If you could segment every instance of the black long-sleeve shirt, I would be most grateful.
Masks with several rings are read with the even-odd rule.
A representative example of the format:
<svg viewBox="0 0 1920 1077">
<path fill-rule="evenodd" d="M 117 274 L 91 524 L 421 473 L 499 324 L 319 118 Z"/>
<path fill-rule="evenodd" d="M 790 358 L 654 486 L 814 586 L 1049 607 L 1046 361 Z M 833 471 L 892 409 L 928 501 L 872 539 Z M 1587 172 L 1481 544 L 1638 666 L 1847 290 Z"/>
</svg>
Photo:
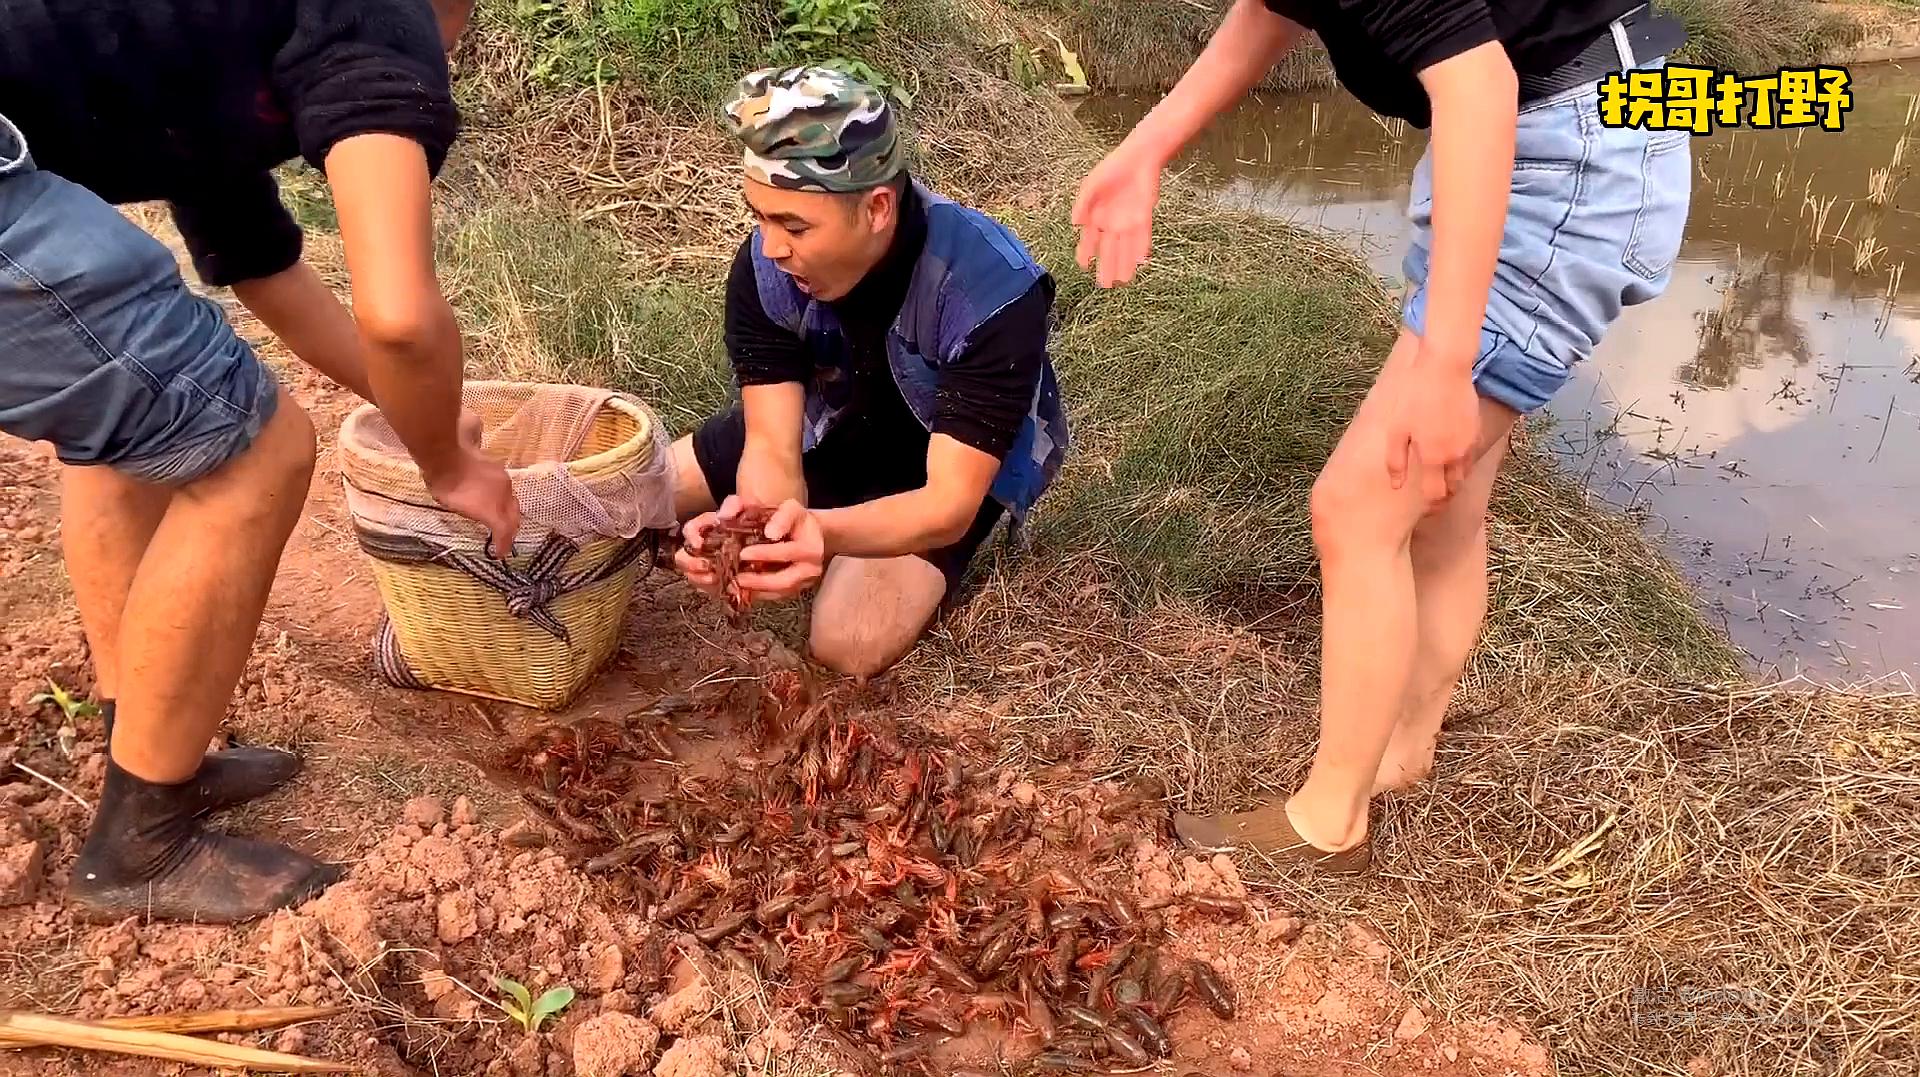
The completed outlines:
<svg viewBox="0 0 1920 1077">
<path fill-rule="evenodd" d="M 1357 98 L 1376 111 L 1424 128 L 1431 123 L 1429 100 L 1417 77 L 1421 70 L 1488 42 L 1501 41 L 1518 72 L 1547 74 L 1574 57 L 1614 19 L 1640 5 L 1641 0 L 1263 0 L 1267 8 L 1318 33 L 1343 85 Z"/>
<path fill-rule="evenodd" d="M 1025 418 L 1044 359 L 1054 284 L 1045 274 L 1029 290 L 980 326 L 959 358 L 943 367 L 933 432 L 945 434 L 997 458 L 1009 451 Z M 914 266 L 924 246 L 927 219 L 924 207 L 910 185 L 901 207 L 901 219 L 887 253 L 846 296 L 831 305 L 842 324 L 853 358 L 853 403 L 841 427 L 874 435 L 876 445 L 924 443 L 929 433 L 910 412 L 893 377 L 886 353 L 886 337 L 904 302 Z M 754 275 L 751 236 L 738 249 L 727 283 L 725 341 L 738 380 L 742 386 L 808 381 L 814 363 L 798 336 L 770 320 L 760 302 Z"/>
<path fill-rule="evenodd" d="M 320 168 L 333 144 L 353 135 L 380 132 L 412 138 L 425 148 L 430 168 L 437 173 L 459 126 L 438 26 L 429 0 L 0 0 L 0 111 L 21 128 L 37 166 L 87 188 L 108 202 L 168 201 L 202 280 L 217 286 L 270 275 L 294 264 L 301 254 L 301 232 L 281 202 L 270 169 L 299 156 Z"/>
</svg>

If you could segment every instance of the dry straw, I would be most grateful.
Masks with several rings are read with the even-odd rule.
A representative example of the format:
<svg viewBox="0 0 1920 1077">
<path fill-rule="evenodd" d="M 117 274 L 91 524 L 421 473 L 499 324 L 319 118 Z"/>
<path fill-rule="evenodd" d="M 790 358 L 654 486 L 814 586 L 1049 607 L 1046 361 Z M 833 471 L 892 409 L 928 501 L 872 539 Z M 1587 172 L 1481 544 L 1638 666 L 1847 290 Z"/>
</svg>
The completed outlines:
<svg viewBox="0 0 1920 1077">
<path fill-rule="evenodd" d="M 1385 797 L 1376 810 L 1377 867 L 1367 878 L 1338 882 L 1246 865 L 1274 902 L 1321 917 L 1362 916 L 1395 943 L 1394 979 L 1433 997 L 1451 1016 L 1517 1018 L 1554 1052 L 1564 1073 L 1682 1073 L 1703 1054 L 1724 1074 L 1877 1074 L 1910 1053 L 1920 1028 L 1920 983 L 1909 971 L 1920 944 L 1920 731 L 1920 699 L 1785 685 L 1659 682 L 1597 664 L 1548 666 L 1482 651 L 1441 743 L 1436 776 L 1417 791 Z M 994 723 L 1012 738 L 1011 763 L 1035 767 L 1069 760 L 1110 776 L 1157 775 L 1178 807 L 1229 810 L 1292 791 L 1310 759 L 1316 727 L 1312 618 L 1254 629 L 1225 622 L 1203 606 L 1169 600 L 1126 614 L 1096 553 L 995 576 L 914 660 L 905 680 L 921 706 Z"/>
</svg>

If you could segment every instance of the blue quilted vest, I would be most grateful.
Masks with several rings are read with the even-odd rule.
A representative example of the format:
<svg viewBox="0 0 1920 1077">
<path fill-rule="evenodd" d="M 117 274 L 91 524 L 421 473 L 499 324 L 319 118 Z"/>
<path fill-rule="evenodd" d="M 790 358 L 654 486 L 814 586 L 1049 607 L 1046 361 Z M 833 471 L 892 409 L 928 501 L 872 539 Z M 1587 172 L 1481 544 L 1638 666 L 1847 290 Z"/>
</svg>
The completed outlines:
<svg viewBox="0 0 1920 1077">
<path fill-rule="evenodd" d="M 889 365 L 907 406 L 924 427 L 933 428 L 942 366 L 959 356 L 978 327 L 1026 292 L 1044 272 L 1013 233 L 994 219 L 929 191 L 915 182 L 927 216 L 926 238 L 900 311 L 886 338 Z M 839 420 L 850 401 L 852 360 L 839 319 L 829 304 L 811 299 L 764 253 L 757 232 L 751 244 L 759 299 L 769 319 L 800 336 L 814 357 L 814 376 L 806 391 L 803 451 L 813 448 Z M 1057 474 L 1070 440 L 1051 359 L 1043 364 L 1025 420 L 989 491 L 1020 522 Z"/>
</svg>

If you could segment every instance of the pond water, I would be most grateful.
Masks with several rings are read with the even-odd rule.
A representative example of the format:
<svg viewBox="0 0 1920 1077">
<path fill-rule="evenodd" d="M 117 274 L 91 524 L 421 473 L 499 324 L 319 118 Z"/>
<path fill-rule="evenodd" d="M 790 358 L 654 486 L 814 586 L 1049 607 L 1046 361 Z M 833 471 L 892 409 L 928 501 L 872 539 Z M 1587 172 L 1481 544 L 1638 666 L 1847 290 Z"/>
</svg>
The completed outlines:
<svg viewBox="0 0 1920 1077">
<path fill-rule="evenodd" d="M 1550 447 L 1593 491 L 1641 518 L 1762 671 L 1835 683 L 1905 688 L 1920 678 L 1920 339 L 1920 181 L 1909 174 L 1920 157 L 1920 66 L 1854 67 L 1855 104 L 1842 131 L 1722 131 L 1694 139 L 1695 183 L 1686 239 L 1667 294 L 1626 314 L 1553 405 Z M 1224 202 L 1342 234 L 1392 286 L 1399 287 L 1410 174 L 1425 147 L 1425 133 L 1382 121 L 1341 91 L 1253 98 L 1221 120 L 1179 161 Z M 1155 99 L 1104 95 L 1081 101 L 1079 115 L 1097 131 L 1118 139 Z"/>
</svg>

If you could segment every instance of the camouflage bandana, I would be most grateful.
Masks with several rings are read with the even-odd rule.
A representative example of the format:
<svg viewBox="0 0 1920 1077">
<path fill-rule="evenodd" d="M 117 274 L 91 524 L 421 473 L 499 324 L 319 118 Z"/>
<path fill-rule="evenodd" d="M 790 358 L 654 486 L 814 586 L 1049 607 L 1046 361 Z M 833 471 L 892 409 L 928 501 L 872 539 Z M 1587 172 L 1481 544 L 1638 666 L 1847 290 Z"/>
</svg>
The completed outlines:
<svg viewBox="0 0 1920 1077">
<path fill-rule="evenodd" d="M 749 178 L 785 189 L 854 192 L 876 187 L 897 175 L 903 163 L 893 114 L 882 92 L 835 69 L 811 66 L 758 70 L 742 79 L 724 110 L 736 137 L 745 145 L 744 165 Z"/>
</svg>

